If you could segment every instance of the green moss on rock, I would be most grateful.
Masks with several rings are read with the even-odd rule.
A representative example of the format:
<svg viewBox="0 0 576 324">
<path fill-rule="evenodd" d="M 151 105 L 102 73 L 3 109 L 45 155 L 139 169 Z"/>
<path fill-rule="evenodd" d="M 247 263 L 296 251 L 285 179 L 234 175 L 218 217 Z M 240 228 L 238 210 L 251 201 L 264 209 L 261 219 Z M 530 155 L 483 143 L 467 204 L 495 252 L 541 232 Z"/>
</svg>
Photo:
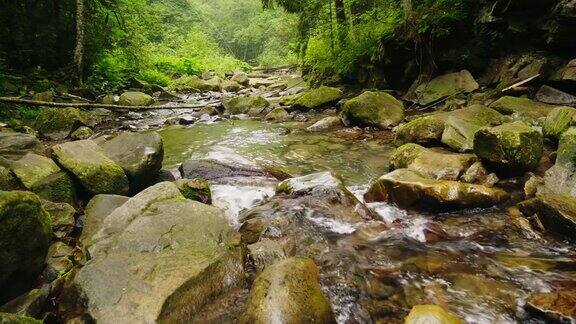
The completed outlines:
<svg viewBox="0 0 576 324">
<path fill-rule="evenodd" d="M 431 179 L 425 177 L 419 173 L 408 169 L 398 169 L 379 178 L 370 188 L 364 197 L 366 202 L 391 202 L 405 208 L 413 207 L 418 208 L 457 209 L 483 207 L 491 207 L 503 201 L 508 198 L 508 194 L 504 191 L 500 189 L 486 187 L 481 185 L 469 184 L 456 181 Z"/>
<path fill-rule="evenodd" d="M 238 96 L 231 99 L 227 100 L 223 103 L 227 113 L 231 115 L 244 114 L 256 115 L 262 113 L 270 104 L 266 99 L 260 96 Z"/>
<path fill-rule="evenodd" d="M 518 119 L 533 124 L 540 124 L 541 122 L 556 106 L 545 104 L 526 98 L 513 97 L 509 96 L 505 96 L 492 103 L 489 107 L 505 115 L 511 115 L 514 119 Z"/>
<path fill-rule="evenodd" d="M 24 316 L 8 313 L 0 313 L 0 324 L 42 324 L 43 322 L 30 317 Z"/>
<path fill-rule="evenodd" d="M 363 127 L 368 126 L 372 126 L 385 129 L 399 124 L 404 119 L 404 107 L 403 103 L 387 93 L 383 92 L 375 92 L 367 91 L 359 96 L 347 101 L 343 106 L 342 111 L 342 116 L 346 124 Z"/>
<path fill-rule="evenodd" d="M 119 105 L 128 106 L 148 106 L 154 103 L 154 99 L 149 95 L 142 92 L 134 91 L 129 91 L 122 94 L 119 99 Z"/>
<path fill-rule="evenodd" d="M 57 145 L 52 148 L 56 161 L 63 167 L 74 175 L 88 192 L 92 194 L 126 194 L 129 190 L 129 183 L 126 175 L 121 167 L 105 155 L 103 150 L 94 142 L 90 140 L 82 140 L 80 141 L 70 142 Z"/>
<path fill-rule="evenodd" d="M 181 179 L 174 182 L 174 183 L 178 188 L 183 196 L 188 199 L 204 203 L 205 204 L 212 204 L 212 199 L 210 183 L 204 179 L 197 178 L 195 179 Z"/>
<path fill-rule="evenodd" d="M 309 90 L 298 97 L 293 103 L 293 107 L 300 110 L 305 110 L 305 111 L 313 109 L 320 108 L 331 105 L 336 103 L 343 98 L 343 93 L 340 89 L 329 87 L 323 86 L 316 89 Z"/>
<path fill-rule="evenodd" d="M 438 149 L 431 149 L 425 148 L 417 144 L 409 143 L 397 148 L 390 159 L 390 170 L 401 169 L 406 168 L 417 172 L 427 177 L 435 179 L 452 180 L 458 180 L 460 177 L 477 159 L 473 154 L 467 154 L 453 153 Z"/>
<path fill-rule="evenodd" d="M 423 145 L 428 145 L 436 143 L 440 143 L 445 124 L 442 118 L 432 115 L 420 117 L 400 126 L 397 130 L 395 138 L 395 144 L 398 146 L 408 143 L 417 143 Z"/>
<path fill-rule="evenodd" d="M 418 85 L 413 94 L 409 95 L 407 98 L 421 105 L 426 105 L 447 97 L 460 93 L 469 93 L 479 88 L 478 84 L 467 69 L 462 71 L 443 75 L 437 77 L 428 82 Z"/>
<path fill-rule="evenodd" d="M 61 140 L 69 136 L 74 131 L 81 126 L 88 125 L 88 121 L 86 116 L 83 112 L 76 108 L 68 107 L 70 108 L 50 108 L 42 109 L 35 122 L 35 128 L 40 134 L 42 136 L 55 140 Z"/>
<path fill-rule="evenodd" d="M 465 324 L 462 320 L 452 313 L 447 311 L 441 307 L 437 305 L 417 305 L 412 308 L 409 314 L 406 318 L 404 323 L 407 324 L 435 323 L 438 324 Z"/>
<path fill-rule="evenodd" d="M 545 137 L 550 138 L 554 140 L 558 140 L 562 133 L 570 127 L 573 122 L 573 118 L 576 114 L 576 109 L 569 107 L 557 107 L 552 110 L 548 115 L 545 120 L 543 124 L 543 133 Z"/>
<path fill-rule="evenodd" d="M 474 141 L 474 153 L 489 165 L 500 171 L 515 174 L 530 170 L 534 170 L 537 166 L 543 153 L 543 137 L 541 133 L 523 122 L 513 122 L 490 128 L 486 128 L 476 133 Z"/>
<path fill-rule="evenodd" d="M 266 115 L 264 119 L 270 121 L 278 122 L 282 122 L 287 121 L 290 117 L 288 112 L 283 108 L 278 107 L 278 108 L 273 109 L 271 112 Z"/>
<path fill-rule="evenodd" d="M 6 191 L 15 190 L 19 188 L 20 188 L 20 183 L 14 174 L 8 169 L 2 166 L 0 166 L 0 190 Z"/>
<path fill-rule="evenodd" d="M 76 184 L 69 174 L 64 171 L 60 171 L 44 178 L 34 184 L 30 189 L 32 191 L 42 198 L 54 202 L 67 203 L 74 206 L 77 204 L 77 199 Z"/>
<path fill-rule="evenodd" d="M 561 135 L 558 147 L 556 162 L 557 165 L 567 166 L 566 165 L 576 166 L 576 127 L 571 127 Z"/>
<path fill-rule="evenodd" d="M 17 272 L 32 275 L 38 274 L 42 269 L 52 233 L 49 214 L 42 208 L 41 200 L 34 194 L 30 192 L 14 191 L 0 191 L 0 292 L 8 277 Z"/>
</svg>

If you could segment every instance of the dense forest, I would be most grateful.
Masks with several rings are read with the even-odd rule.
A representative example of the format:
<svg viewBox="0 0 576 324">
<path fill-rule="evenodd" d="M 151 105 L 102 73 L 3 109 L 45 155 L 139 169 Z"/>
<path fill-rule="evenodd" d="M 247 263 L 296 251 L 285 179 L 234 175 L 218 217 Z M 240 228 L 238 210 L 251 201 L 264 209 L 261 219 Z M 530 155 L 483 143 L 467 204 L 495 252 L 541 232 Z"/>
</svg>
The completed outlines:
<svg viewBox="0 0 576 324">
<path fill-rule="evenodd" d="M 430 324 L 487 323 L 576 323 L 576 0 L 0 0 L 0 324 L 172 323 L 383 323 Z"/>
</svg>

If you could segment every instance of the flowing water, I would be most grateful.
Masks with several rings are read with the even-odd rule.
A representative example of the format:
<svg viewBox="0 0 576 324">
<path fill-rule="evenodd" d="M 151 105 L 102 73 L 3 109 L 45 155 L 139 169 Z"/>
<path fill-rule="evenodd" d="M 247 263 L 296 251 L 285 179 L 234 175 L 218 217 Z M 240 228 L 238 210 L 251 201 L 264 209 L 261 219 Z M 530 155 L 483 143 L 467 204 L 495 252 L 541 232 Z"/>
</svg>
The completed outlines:
<svg viewBox="0 0 576 324">
<path fill-rule="evenodd" d="M 239 181 L 213 184 L 214 204 L 225 209 L 232 224 L 239 227 L 239 214 L 257 205 L 258 213 L 270 216 L 288 212 L 300 226 L 287 235 L 303 236 L 295 250 L 297 254 L 315 254 L 320 269 L 323 288 L 330 299 L 340 323 L 377 321 L 383 323 L 400 322 L 413 305 L 432 303 L 442 305 L 459 315 L 469 323 L 538 323 L 525 317 L 522 306 L 527 295 L 533 292 L 576 287 L 576 253 L 569 244 L 520 229 L 506 211 L 494 209 L 447 213 L 435 213 L 404 211 L 386 203 L 368 204 L 381 220 L 357 222 L 331 218 L 325 212 L 295 200 L 282 202 L 283 197 L 273 203 L 266 203 L 274 194 L 275 181 L 270 179 L 237 179 Z M 387 171 L 389 157 L 393 149 L 389 133 L 359 134 L 349 130 L 324 133 L 307 133 L 303 123 L 272 124 L 254 120 L 228 120 L 212 123 L 198 124 L 189 127 L 177 126 L 165 128 L 161 131 L 165 146 L 165 167 L 177 169 L 178 164 L 190 158 L 210 158 L 238 163 L 282 166 L 289 174 L 300 175 L 329 170 L 341 175 L 350 190 L 360 198 L 370 182 Z M 272 238 L 279 233 L 267 233 Z"/>
</svg>

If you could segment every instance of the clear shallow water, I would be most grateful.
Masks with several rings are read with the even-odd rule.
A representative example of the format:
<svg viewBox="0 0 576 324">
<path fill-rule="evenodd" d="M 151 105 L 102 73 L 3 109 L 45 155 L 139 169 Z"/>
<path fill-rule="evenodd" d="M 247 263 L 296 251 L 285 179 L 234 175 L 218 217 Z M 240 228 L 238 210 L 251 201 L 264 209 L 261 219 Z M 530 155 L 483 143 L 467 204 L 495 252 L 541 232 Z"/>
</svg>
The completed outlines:
<svg viewBox="0 0 576 324">
<path fill-rule="evenodd" d="M 290 205 L 290 214 L 301 215 L 297 228 L 287 234 L 308 237 L 308 241 L 297 248 L 296 254 L 305 254 L 312 247 L 320 252 L 315 260 L 321 269 L 321 282 L 334 307 L 339 323 L 365 322 L 400 323 L 413 305 L 430 303 L 439 304 L 458 314 L 469 323 L 540 323 L 525 316 L 522 306 L 529 293 L 576 288 L 576 253 L 573 245 L 547 237 L 535 236 L 521 231 L 505 211 L 493 209 L 437 214 L 402 210 L 385 203 L 368 205 L 380 216 L 379 221 L 354 223 L 337 220 L 299 204 Z M 302 131 L 303 124 L 269 124 L 252 120 L 240 120 L 188 127 L 170 127 L 162 131 L 165 147 L 165 167 L 174 167 L 189 158 L 212 158 L 242 163 L 279 164 L 295 176 L 331 169 L 342 176 L 350 188 L 360 199 L 370 181 L 387 172 L 389 157 L 393 149 L 391 143 L 381 139 L 350 139 L 337 132 L 315 134 Z M 238 226 L 237 215 L 243 209 L 255 205 L 273 195 L 273 184 L 253 179 L 242 185 L 217 185 L 213 187 L 216 205 L 225 209 L 233 224 Z M 262 213 L 285 213 L 272 203 Z"/>
<path fill-rule="evenodd" d="M 359 141 L 345 138 L 334 133 L 309 133 L 303 130 L 303 123 L 270 124 L 254 120 L 231 120 L 208 124 L 198 124 L 191 127 L 174 126 L 160 131 L 164 141 L 165 153 L 164 166 L 170 168 L 190 158 L 203 158 L 207 157 L 221 159 L 233 152 L 247 160 L 261 165 L 272 164 L 281 166 L 290 174 L 299 175 L 328 170 L 334 171 L 343 177 L 347 185 L 365 184 L 383 174 L 388 168 L 388 158 L 393 150 L 391 144 L 383 144 L 378 140 Z"/>
</svg>

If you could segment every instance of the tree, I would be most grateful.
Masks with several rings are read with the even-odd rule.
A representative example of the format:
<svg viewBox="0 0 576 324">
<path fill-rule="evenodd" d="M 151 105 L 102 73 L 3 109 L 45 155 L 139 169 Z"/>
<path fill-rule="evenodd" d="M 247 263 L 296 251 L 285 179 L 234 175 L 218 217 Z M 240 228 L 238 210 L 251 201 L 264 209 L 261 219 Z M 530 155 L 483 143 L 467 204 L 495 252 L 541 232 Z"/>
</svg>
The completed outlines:
<svg viewBox="0 0 576 324">
<path fill-rule="evenodd" d="M 85 33 L 84 24 L 84 0 L 76 0 L 76 44 L 74 52 L 74 63 L 76 71 L 76 79 L 77 85 L 82 85 L 83 81 L 83 72 L 84 50 L 84 37 Z"/>
</svg>

